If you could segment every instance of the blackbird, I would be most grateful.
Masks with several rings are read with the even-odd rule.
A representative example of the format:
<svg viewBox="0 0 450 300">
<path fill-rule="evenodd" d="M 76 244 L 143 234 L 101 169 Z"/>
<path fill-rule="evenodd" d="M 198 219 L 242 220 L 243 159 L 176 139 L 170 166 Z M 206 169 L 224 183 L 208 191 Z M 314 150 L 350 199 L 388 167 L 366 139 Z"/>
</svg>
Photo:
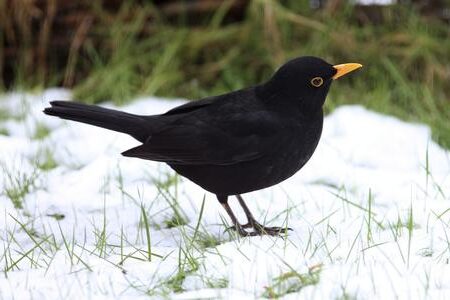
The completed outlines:
<svg viewBox="0 0 450 300">
<path fill-rule="evenodd" d="M 228 214 L 233 224 L 233 228 L 240 236 L 249 236 L 266 234 L 273 235 L 284 234 L 290 228 L 280 227 L 267 227 L 257 222 L 246 205 L 241 194 L 273 186 L 290 177 L 303 167 L 313 154 L 321 135 L 323 122 L 323 106 L 332 81 L 363 66 L 355 63 L 332 65 L 317 57 L 307 56 L 293 59 L 281 66 L 267 82 L 244 89 L 183 104 L 159 115 L 138 115 L 91 105 L 65 101 L 52 101 L 50 107 L 44 109 L 45 114 L 92 125 L 128 134 L 143 144 L 121 153 L 125 156 L 167 163 L 175 171 L 215 195 Z M 229 196 L 236 196 L 247 218 L 247 224 L 239 223 L 227 201 Z"/>
</svg>

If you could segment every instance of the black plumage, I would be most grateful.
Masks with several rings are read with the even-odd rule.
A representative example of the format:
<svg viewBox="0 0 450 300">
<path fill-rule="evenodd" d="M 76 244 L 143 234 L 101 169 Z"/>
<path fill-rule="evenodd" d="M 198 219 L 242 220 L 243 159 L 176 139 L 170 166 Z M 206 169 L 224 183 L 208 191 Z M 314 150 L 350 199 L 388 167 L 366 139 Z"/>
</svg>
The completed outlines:
<svg viewBox="0 0 450 300">
<path fill-rule="evenodd" d="M 270 234 L 275 235 L 285 232 L 285 228 L 263 226 L 254 219 L 240 195 L 249 192 L 272 186 L 295 174 L 309 160 L 317 145 L 322 131 L 323 117 L 322 107 L 333 79 L 361 66 L 356 64 L 349 64 L 333 66 L 318 58 L 312 57 L 301 57 L 292 60 L 280 67 L 269 81 L 260 85 L 218 96 L 211 97 L 181 105 L 161 115 L 141 116 L 85 104 L 63 101 L 53 101 L 44 113 L 66 119 L 81 122 L 128 134 L 143 144 L 123 152 L 124 156 L 134 157 L 167 163 L 175 171 L 216 195 L 232 220 L 235 229 L 242 235 Z M 238 223 L 226 200 L 232 195 L 236 195 L 248 218 L 248 223 L 244 225 Z M 254 231 L 249 232 L 244 229 L 253 227 Z"/>
</svg>

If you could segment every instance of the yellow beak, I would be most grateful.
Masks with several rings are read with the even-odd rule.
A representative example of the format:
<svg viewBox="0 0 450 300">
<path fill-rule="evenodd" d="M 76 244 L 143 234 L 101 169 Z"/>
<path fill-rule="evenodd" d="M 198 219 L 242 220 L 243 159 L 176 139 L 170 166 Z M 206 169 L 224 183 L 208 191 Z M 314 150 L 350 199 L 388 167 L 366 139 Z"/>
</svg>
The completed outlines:
<svg viewBox="0 0 450 300">
<path fill-rule="evenodd" d="M 342 76 L 346 74 L 362 67 L 362 65 L 358 63 L 347 63 L 345 64 L 341 64 L 332 66 L 337 70 L 337 72 L 332 78 L 333 80 L 337 79 Z"/>
</svg>

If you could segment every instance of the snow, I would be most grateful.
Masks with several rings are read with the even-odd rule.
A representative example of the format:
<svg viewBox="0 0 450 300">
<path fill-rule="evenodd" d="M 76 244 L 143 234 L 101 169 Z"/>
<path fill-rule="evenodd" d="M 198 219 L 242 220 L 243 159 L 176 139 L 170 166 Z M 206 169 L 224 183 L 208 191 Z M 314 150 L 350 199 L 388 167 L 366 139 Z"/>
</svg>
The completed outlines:
<svg viewBox="0 0 450 300">
<path fill-rule="evenodd" d="M 122 157 L 119 153 L 136 145 L 136 141 L 125 135 L 46 116 L 41 112 L 50 99 L 71 99 L 70 90 L 50 89 L 39 95 L 12 93 L 1 96 L 0 107 L 17 117 L 0 121 L 0 128 L 6 129 L 10 135 L 0 135 L 0 234 L 0 299 L 72 299 L 81 298 L 110 299 L 170 298 L 179 299 L 208 299 L 215 298 L 254 299 L 281 293 L 285 299 L 375 298 L 379 299 L 392 298 L 409 299 L 430 297 L 444 299 L 450 297 L 449 264 L 450 152 L 439 147 L 431 138 L 430 129 L 425 125 L 409 123 L 370 111 L 360 106 L 342 106 L 326 117 L 322 138 L 313 157 L 301 171 L 280 185 L 243 196 L 257 219 L 270 225 L 287 225 L 293 228 L 286 239 L 270 237 L 239 238 L 224 232 L 228 218 L 214 197 L 186 179 L 175 177 L 178 183 L 165 188 L 164 182 L 174 179 L 173 172 L 163 164 Z M 147 97 L 119 109 L 142 114 L 161 113 L 185 101 Z M 6 189 L 11 190 L 17 176 L 36 179 L 24 199 L 22 209 L 16 209 L 6 194 Z M 58 166 L 47 171 L 36 169 L 36 161 L 43 160 L 45 148 L 51 152 Z M 167 224 L 174 215 L 174 197 L 178 203 L 178 211 L 188 220 L 188 224 L 169 228 Z M 318 281 L 302 285 L 296 275 L 277 284 L 278 277 L 296 273 L 311 279 L 317 274 Z M 32 139 L 38 123 L 50 128 L 50 134 L 42 140 Z M 150 228 L 152 261 L 148 260 L 148 246 L 142 211 L 146 212 Z M 230 203 L 242 221 L 244 216 L 234 199 Z M 204 205 L 199 230 L 195 232 L 204 198 Z M 58 221 L 54 214 L 65 216 Z"/>
<path fill-rule="evenodd" d="M 357 0 L 354 2 L 360 5 L 378 5 L 383 6 L 392 5 L 397 3 L 397 1 L 393 0 Z"/>
</svg>

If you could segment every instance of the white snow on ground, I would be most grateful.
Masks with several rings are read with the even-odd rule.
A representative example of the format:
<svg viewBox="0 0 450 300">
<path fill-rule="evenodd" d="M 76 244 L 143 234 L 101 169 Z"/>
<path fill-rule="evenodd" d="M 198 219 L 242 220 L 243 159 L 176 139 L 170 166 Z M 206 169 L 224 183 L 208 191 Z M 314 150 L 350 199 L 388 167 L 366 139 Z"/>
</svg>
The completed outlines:
<svg viewBox="0 0 450 300">
<path fill-rule="evenodd" d="M 154 298 L 198 299 L 215 298 L 250 299 L 280 295 L 287 299 L 386 298 L 412 299 L 421 298 L 448 299 L 450 295 L 450 239 L 450 152 L 442 149 L 431 140 L 429 128 L 423 125 L 406 123 L 395 118 L 375 113 L 359 106 L 340 107 L 325 119 L 323 136 L 313 158 L 300 172 L 280 185 L 244 196 L 257 219 L 270 225 L 287 225 L 293 228 L 286 239 L 270 237 L 239 238 L 223 231 L 228 218 L 214 197 L 189 181 L 177 176 L 164 164 L 122 157 L 121 152 L 138 144 L 131 137 L 97 128 L 46 116 L 41 111 L 52 99 L 70 99 L 70 92 L 54 88 L 40 95 L 13 93 L 0 98 L 0 110 L 16 116 L 0 122 L 0 218 L 0 298 L 32 299 L 125 299 Z M 151 114 L 163 112 L 184 101 L 150 98 L 142 98 L 121 109 L 142 114 Z M 189 224 L 174 227 L 168 226 L 176 211 L 187 219 Z M 36 167 L 53 156 L 57 167 L 44 171 Z M 38 127 L 50 128 L 50 134 L 40 140 L 33 138 Z M 143 210 L 147 216 L 149 227 L 151 262 Z M 13 206 L 14 191 L 23 207 L 19 210 Z M 234 199 L 230 202 L 244 223 L 243 215 Z M 197 234 L 196 229 L 203 202 L 204 207 Z M 24 187 L 27 180 L 32 183 L 28 190 Z M 18 191 L 24 191 L 22 199 Z"/>
</svg>

